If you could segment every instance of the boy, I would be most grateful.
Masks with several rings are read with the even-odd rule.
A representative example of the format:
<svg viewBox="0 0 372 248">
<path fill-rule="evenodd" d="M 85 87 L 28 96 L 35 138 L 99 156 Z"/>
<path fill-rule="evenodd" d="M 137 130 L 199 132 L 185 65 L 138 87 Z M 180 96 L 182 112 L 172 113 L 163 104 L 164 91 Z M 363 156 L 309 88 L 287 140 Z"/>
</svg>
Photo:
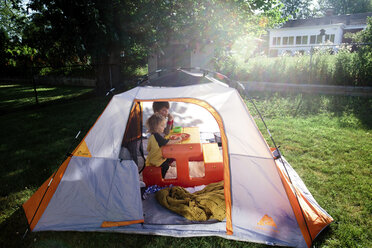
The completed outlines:
<svg viewBox="0 0 372 248">
<path fill-rule="evenodd" d="M 168 135 L 170 131 L 173 127 L 173 117 L 169 112 L 170 105 L 169 102 L 154 102 L 153 105 L 153 109 L 154 113 L 158 113 L 163 116 L 163 117 L 168 119 L 166 123 L 166 126 L 164 130 L 164 134 L 167 135 Z"/>
</svg>

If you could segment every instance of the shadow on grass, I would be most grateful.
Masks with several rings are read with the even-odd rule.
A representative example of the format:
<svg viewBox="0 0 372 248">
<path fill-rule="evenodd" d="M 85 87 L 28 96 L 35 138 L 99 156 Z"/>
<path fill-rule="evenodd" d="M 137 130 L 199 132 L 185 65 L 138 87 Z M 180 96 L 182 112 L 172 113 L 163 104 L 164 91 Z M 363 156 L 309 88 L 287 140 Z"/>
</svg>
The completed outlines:
<svg viewBox="0 0 372 248">
<path fill-rule="evenodd" d="M 368 129 L 372 129 L 372 117 L 371 113 L 372 109 L 372 98 L 364 97 L 334 97 L 330 102 L 330 110 L 336 115 L 340 117 L 341 125 L 353 127 L 353 122 L 350 114 L 353 114 L 360 122 L 364 127 Z"/>
<path fill-rule="evenodd" d="M 35 95 L 34 89 L 32 85 L 8 84 L 10 85 L 0 85 L 1 90 L 0 93 L 0 101 L 1 105 L 0 110 L 0 115 L 27 110 L 35 110 L 42 107 L 49 106 L 50 104 L 63 103 L 70 101 L 77 100 L 86 99 L 94 96 L 94 90 L 91 88 L 83 87 L 61 86 L 56 87 L 50 86 L 38 86 L 36 90 L 37 90 L 37 94 Z M 38 103 L 36 101 L 36 95 L 37 95 Z"/>
<path fill-rule="evenodd" d="M 372 98 L 367 97 L 353 96 L 328 95 L 310 94 L 281 93 L 269 92 L 249 92 L 250 97 L 254 99 L 259 110 L 266 118 L 273 118 L 285 116 L 295 117 L 298 116 L 309 116 L 321 114 L 328 114 L 339 118 L 339 123 L 341 127 L 361 127 L 368 129 L 372 129 L 372 115 L 370 114 L 372 109 Z"/>
<path fill-rule="evenodd" d="M 34 232 L 29 232 L 29 230 L 23 239 L 23 237 L 28 227 L 28 224 L 22 207 L 19 207 L 13 214 L 0 224 L 0 247 L 33 247 L 46 248 L 53 247 L 57 248 L 84 247 L 151 247 L 153 240 L 160 237 L 150 236 L 116 233 L 82 232 L 62 231 L 56 232 L 52 231 Z"/>
<path fill-rule="evenodd" d="M 0 196 L 7 196 L 15 192 L 18 192 L 26 187 L 31 188 L 38 188 L 54 171 L 62 163 L 67 152 L 71 152 L 77 145 L 95 121 L 106 105 L 109 99 L 103 98 L 85 98 L 59 104 L 53 104 L 41 108 L 29 110 L 25 110 L 0 117 L 0 179 L 2 183 L 0 185 Z M 78 139 L 74 139 L 79 130 L 82 132 Z"/>
<path fill-rule="evenodd" d="M 0 247 L 30 247 L 34 239 L 29 235 L 23 240 L 23 236 L 28 226 L 27 221 L 23 210 L 20 206 L 13 214 L 0 224 Z"/>
<path fill-rule="evenodd" d="M 320 233 L 313 241 L 312 247 L 321 247 L 325 245 L 324 241 L 327 240 L 329 240 L 334 234 L 335 236 L 334 229 L 337 228 L 337 223 L 333 222 L 320 232 Z"/>
</svg>

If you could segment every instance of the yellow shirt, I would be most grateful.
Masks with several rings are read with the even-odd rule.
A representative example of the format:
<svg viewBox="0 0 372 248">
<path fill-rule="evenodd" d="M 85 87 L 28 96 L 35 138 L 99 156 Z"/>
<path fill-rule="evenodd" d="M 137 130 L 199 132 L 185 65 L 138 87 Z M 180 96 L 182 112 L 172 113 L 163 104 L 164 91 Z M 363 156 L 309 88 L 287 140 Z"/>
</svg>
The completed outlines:
<svg viewBox="0 0 372 248">
<path fill-rule="evenodd" d="M 163 158 L 161 150 L 161 146 L 168 144 L 168 140 L 164 139 L 160 134 L 156 133 L 155 133 L 150 136 L 147 147 L 148 155 L 146 159 L 146 166 L 154 166 L 159 167 L 165 160 L 166 162 L 166 158 Z"/>
</svg>

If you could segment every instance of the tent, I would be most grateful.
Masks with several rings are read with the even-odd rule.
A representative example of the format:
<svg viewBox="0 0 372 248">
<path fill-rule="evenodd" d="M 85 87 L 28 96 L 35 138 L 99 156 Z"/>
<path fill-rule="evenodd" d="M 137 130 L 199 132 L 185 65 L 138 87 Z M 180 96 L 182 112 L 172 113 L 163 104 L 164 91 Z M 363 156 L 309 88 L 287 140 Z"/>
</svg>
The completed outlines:
<svg viewBox="0 0 372 248">
<path fill-rule="evenodd" d="M 56 171 L 34 194 L 23 206 L 31 231 L 102 231 L 173 236 L 178 237 L 209 236 L 217 236 L 229 239 L 293 247 L 310 247 L 317 235 L 334 220 L 320 207 L 297 174 L 283 156 L 279 158 L 274 156 L 259 130 L 245 103 L 237 90 L 205 73 L 194 73 L 179 69 L 153 79 L 149 79 L 137 87 L 120 94 L 115 95 L 81 142 Z M 152 218 L 156 223 L 145 220 L 150 218 L 152 213 L 146 210 L 149 204 L 141 199 L 138 168 L 134 160 L 119 159 L 120 151 L 123 144 L 136 140 L 142 135 L 142 104 L 155 101 L 167 101 L 198 106 L 210 114 L 220 132 L 223 163 L 224 190 L 226 206 L 226 217 L 224 221 L 199 222 L 183 221 L 181 216 L 156 210 L 162 215 Z"/>
</svg>

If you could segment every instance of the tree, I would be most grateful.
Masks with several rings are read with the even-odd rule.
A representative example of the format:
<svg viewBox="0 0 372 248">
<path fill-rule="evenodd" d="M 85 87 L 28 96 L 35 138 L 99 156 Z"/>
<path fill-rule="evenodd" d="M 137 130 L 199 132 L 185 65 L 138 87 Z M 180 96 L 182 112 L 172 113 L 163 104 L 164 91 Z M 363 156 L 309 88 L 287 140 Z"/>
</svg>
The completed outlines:
<svg viewBox="0 0 372 248">
<path fill-rule="evenodd" d="M 311 7 L 311 1 L 305 0 L 281 0 L 284 6 L 281 11 L 284 17 L 288 17 L 290 19 L 305 19 L 314 15 L 313 9 Z"/>
<path fill-rule="evenodd" d="M 354 42 L 362 44 L 358 48 L 358 65 L 356 65 L 359 69 L 359 75 L 357 75 L 359 83 L 360 82 L 369 82 L 369 86 L 371 85 L 372 71 L 372 43 L 371 45 L 372 37 L 372 17 L 368 17 L 367 20 L 367 28 L 357 33 L 352 36 Z"/>
<path fill-rule="evenodd" d="M 99 91 L 104 91 L 110 87 L 108 74 L 110 70 L 114 81 L 120 81 L 119 67 L 106 65 L 112 64 L 116 65 L 120 63 L 128 66 L 146 63 L 146 56 L 150 47 L 165 45 L 170 39 L 189 40 L 191 44 L 201 40 L 212 40 L 218 44 L 227 44 L 239 35 L 250 33 L 256 33 L 264 28 L 257 25 L 260 19 L 255 16 L 254 12 L 261 12 L 260 16 L 268 15 L 272 20 L 277 11 L 276 1 L 262 0 L 242 0 L 228 1 L 206 0 L 202 1 L 182 0 L 175 1 L 161 0 L 82 0 L 78 1 L 74 0 L 30 0 L 29 7 L 34 11 L 32 15 L 32 25 L 28 26 L 25 37 L 31 46 L 36 48 L 43 53 L 45 59 L 56 64 L 75 60 L 86 62 L 90 60 L 94 64 L 101 65 L 97 68 L 98 86 Z M 123 59 L 119 54 L 124 54 Z"/>
<path fill-rule="evenodd" d="M 20 0 L 14 0 L 12 1 L 0 1 L 0 70 L 3 75 L 8 75 L 15 74 L 19 75 L 20 70 L 17 71 L 17 67 L 22 67 L 22 70 L 24 70 L 24 66 L 30 61 L 30 59 L 35 52 L 35 50 L 31 48 L 24 44 L 22 39 L 24 28 L 27 24 L 28 21 L 25 10 L 22 7 Z"/>
<path fill-rule="evenodd" d="M 27 18 L 24 10 L 21 6 L 21 1 L 19 0 L 9 1 L 3 0 L 5 1 L 0 1 L 0 27 L 6 34 L 11 40 L 19 40 L 21 36 L 23 28 L 24 25 Z"/>
<path fill-rule="evenodd" d="M 136 28 L 130 25 L 133 23 L 132 19 L 136 12 L 135 1 L 103 0 L 105 1 L 95 0 L 77 1 L 69 0 L 65 1 L 61 0 L 52 1 L 46 0 L 30 0 L 29 7 L 34 11 L 32 15 L 32 24 L 27 28 L 25 37 L 28 43 L 38 48 L 41 52 L 43 61 L 47 61 L 53 66 L 59 66 L 80 63 L 84 64 L 89 62 L 98 65 L 96 69 L 98 82 L 97 89 L 100 92 L 104 92 L 112 86 L 111 82 L 117 83 L 120 79 L 120 51 L 126 51 L 125 54 L 134 53 L 137 39 Z"/>
<path fill-rule="evenodd" d="M 372 11 L 372 1 L 370 0 L 341 0 L 343 1 L 337 0 L 319 0 L 319 4 L 320 8 L 324 13 L 327 8 L 333 8 L 334 10 L 334 14 L 346 14 L 363 13 Z"/>
</svg>

